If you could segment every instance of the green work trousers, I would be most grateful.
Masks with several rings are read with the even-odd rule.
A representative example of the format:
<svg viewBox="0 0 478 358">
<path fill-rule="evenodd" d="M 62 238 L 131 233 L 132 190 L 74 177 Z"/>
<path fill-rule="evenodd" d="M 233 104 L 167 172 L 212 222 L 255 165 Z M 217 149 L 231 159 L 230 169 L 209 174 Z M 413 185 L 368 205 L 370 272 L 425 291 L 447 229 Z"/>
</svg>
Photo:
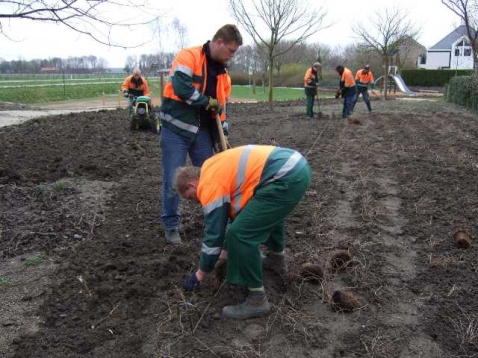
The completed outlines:
<svg viewBox="0 0 478 358">
<path fill-rule="evenodd" d="M 269 183 L 257 189 L 254 195 L 235 219 L 226 234 L 228 256 L 227 263 L 227 282 L 233 284 L 254 288 L 263 287 L 262 263 L 260 245 L 264 243 L 271 251 L 279 252 L 284 250 L 284 220 L 293 210 L 300 201 L 310 184 L 310 169 L 308 164 L 293 177 Z"/>
</svg>

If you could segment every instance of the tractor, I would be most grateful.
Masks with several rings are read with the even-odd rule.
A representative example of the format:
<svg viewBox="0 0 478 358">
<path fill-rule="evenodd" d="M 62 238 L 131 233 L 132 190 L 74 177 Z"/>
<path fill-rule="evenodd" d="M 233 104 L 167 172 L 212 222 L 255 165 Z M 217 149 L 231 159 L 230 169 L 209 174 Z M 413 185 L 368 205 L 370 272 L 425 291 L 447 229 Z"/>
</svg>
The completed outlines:
<svg viewBox="0 0 478 358">
<path fill-rule="evenodd" d="M 154 111 L 150 101 L 150 97 L 146 96 L 132 96 L 132 116 L 130 122 L 130 129 L 133 130 L 146 129 L 150 129 L 154 133 L 159 133 L 161 129 L 161 124 L 160 119 Z"/>
</svg>

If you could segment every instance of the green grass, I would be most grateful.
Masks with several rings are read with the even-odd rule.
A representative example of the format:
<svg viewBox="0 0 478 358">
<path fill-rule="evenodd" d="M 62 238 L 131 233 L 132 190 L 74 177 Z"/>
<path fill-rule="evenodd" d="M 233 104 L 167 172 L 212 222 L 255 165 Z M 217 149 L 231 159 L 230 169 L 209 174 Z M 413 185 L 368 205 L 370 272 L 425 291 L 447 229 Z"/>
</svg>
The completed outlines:
<svg viewBox="0 0 478 358">
<path fill-rule="evenodd" d="M 30 267 L 37 266 L 44 262 L 46 258 L 45 257 L 43 254 L 39 254 L 37 255 L 32 257 L 26 260 L 24 264 L 26 265 L 24 266 Z"/>
<path fill-rule="evenodd" d="M 231 95 L 231 99 L 234 100 L 248 99 L 258 101 L 267 101 L 269 97 L 268 88 L 266 87 L 264 92 L 261 86 L 256 86 L 255 95 L 253 92 L 252 86 L 233 86 Z M 305 98 L 304 89 L 300 88 L 290 88 L 278 87 L 273 89 L 273 96 L 274 100 L 286 100 L 301 99 Z"/>
<path fill-rule="evenodd" d="M 71 78 L 65 81 L 65 85 L 59 77 L 48 80 L 34 78 L 24 79 L 0 79 L 0 101 L 26 104 L 33 105 L 43 105 L 50 102 L 93 99 L 97 99 L 104 95 L 114 95 L 118 93 L 124 78 Z M 261 86 L 256 86 L 255 95 L 251 86 L 233 86 L 231 96 L 233 101 L 249 100 L 258 101 L 268 101 L 268 87 L 263 90 Z M 304 90 L 301 88 L 295 88 L 275 87 L 273 93 L 274 100 L 292 100 L 305 98 Z M 159 79 L 155 77 L 150 77 L 148 82 L 152 98 L 159 98 Z"/>
<path fill-rule="evenodd" d="M 12 285 L 12 279 L 8 277 L 4 277 L 0 276 L 0 287 L 4 286 L 8 286 Z"/>
</svg>

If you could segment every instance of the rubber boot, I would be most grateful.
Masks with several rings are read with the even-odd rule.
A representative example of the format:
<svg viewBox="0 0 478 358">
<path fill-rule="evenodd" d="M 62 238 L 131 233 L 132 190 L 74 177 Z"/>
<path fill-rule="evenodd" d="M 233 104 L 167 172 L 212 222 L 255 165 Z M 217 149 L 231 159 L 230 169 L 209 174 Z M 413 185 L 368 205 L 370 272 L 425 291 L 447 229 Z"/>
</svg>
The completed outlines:
<svg viewBox="0 0 478 358">
<path fill-rule="evenodd" d="M 270 312 L 270 305 L 264 291 L 249 291 L 249 295 L 244 302 L 236 305 L 223 307 L 222 314 L 223 319 L 246 319 L 256 317 L 260 317 L 266 315 Z"/>
<path fill-rule="evenodd" d="M 176 230 L 165 230 L 165 237 L 166 243 L 173 245 L 177 245 L 181 244 L 181 239 L 178 231 Z"/>
<path fill-rule="evenodd" d="M 262 264 L 264 270 L 268 270 L 280 276 L 285 276 L 287 272 L 287 267 L 285 255 L 284 253 L 275 253 L 271 251 L 265 256 L 263 256 Z"/>
</svg>

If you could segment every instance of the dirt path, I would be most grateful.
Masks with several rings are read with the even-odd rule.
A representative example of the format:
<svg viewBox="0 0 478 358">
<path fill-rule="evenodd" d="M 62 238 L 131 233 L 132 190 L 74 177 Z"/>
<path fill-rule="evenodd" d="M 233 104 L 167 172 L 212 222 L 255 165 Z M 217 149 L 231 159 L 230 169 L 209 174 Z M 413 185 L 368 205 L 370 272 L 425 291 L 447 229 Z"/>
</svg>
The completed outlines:
<svg viewBox="0 0 478 358">
<path fill-rule="evenodd" d="M 0 266 L 0 292 L 6 303 L 1 310 L 0 356 L 11 357 L 363 357 L 429 358 L 470 357 L 478 354 L 476 303 L 478 259 L 473 245 L 467 250 L 454 246 L 452 235 L 459 227 L 476 236 L 478 197 L 475 180 L 478 169 L 478 117 L 439 100 L 424 101 L 412 100 L 373 101 L 374 114 L 366 115 L 364 103 L 358 103 L 356 113 L 360 125 L 331 119 L 330 113 L 339 113 L 341 105 L 334 101 L 323 105 L 324 120 L 308 120 L 302 115 L 304 103 L 284 102 L 272 113 L 262 104 L 232 105 L 230 112 L 230 140 L 234 146 L 252 143 L 281 145 L 296 149 L 305 154 L 313 171 L 313 182 L 302 202 L 286 223 L 289 275 L 286 283 L 265 272 L 265 286 L 274 311 L 268 317 L 238 322 L 220 321 L 221 307 L 242 298 L 243 290 L 226 284 L 218 287 L 211 279 L 197 293 L 185 295 L 180 288 L 183 275 L 196 267 L 203 229 L 199 207 L 182 202 L 184 246 L 171 247 L 164 244 L 158 218 L 160 211 L 158 194 L 161 183 L 158 138 L 149 132 L 129 132 L 123 110 L 76 113 L 47 118 L 0 129 L 0 142 L 3 150 L 0 162 L 0 252 L 6 263 Z M 334 309 L 333 298 L 336 291 L 347 291 L 357 298 L 355 309 L 350 312 Z M 321 265 L 325 274 L 317 280 L 298 280 L 299 267 L 305 262 Z M 352 258 L 344 267 L 334 268 L 331 259 L 338 250 L 347 250 Z"/>
</svg>

